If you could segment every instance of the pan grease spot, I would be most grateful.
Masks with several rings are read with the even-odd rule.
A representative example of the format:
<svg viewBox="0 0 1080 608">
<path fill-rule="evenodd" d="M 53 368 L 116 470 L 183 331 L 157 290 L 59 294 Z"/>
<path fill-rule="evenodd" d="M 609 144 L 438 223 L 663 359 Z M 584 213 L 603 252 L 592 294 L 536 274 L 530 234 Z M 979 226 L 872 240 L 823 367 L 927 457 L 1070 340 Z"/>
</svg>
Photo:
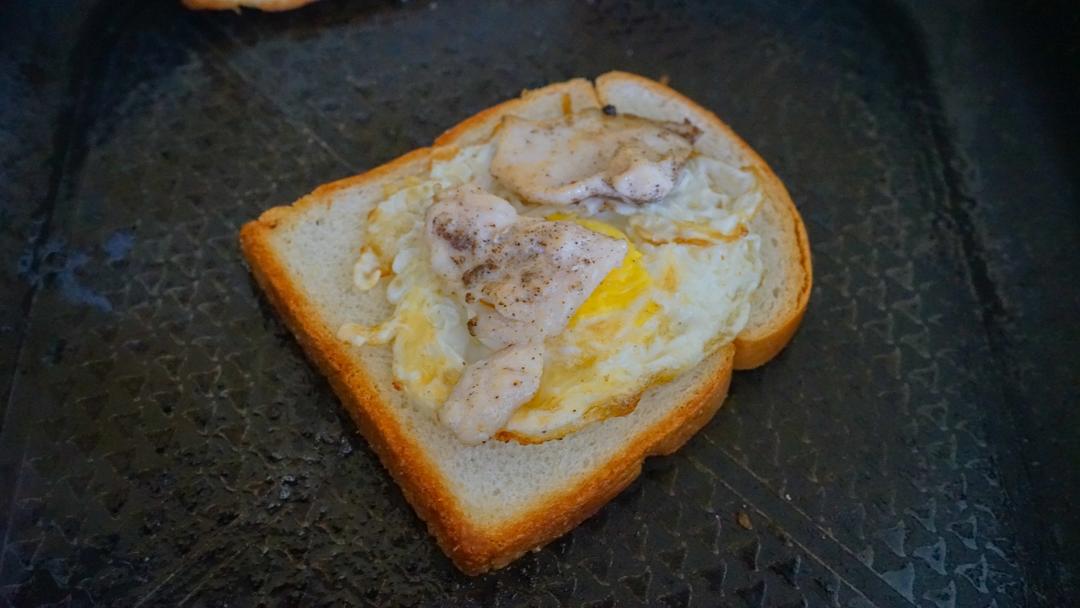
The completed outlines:
<svg viewBox="0 0 1080 608">
<path fill-rule="evenodd" d="M 134 236 L 130 231 L 122 230 L 114 233 L 104 242 L 103 249 L 106 254 L 106 261 L 111 262 L 120 261 L 126 257 L 133 247 L 134 243 Z"/>
<path fill-rule="evenodd" d="M 61 239 L 50 239 L 36 252 L 32 246 L 20 256 L 19 263 L 20 275 L 36 288 L 43 286 L 48 279 L 54 281 L 63 297 L 73 303 L 87 305 L 105 312 L 113 312 L 111 302 L 103 295 L 81 284 L 76 273 L 91 260 L 85 252 L 77 250 L 68 250 L 65 242 Z"/>
</svg>

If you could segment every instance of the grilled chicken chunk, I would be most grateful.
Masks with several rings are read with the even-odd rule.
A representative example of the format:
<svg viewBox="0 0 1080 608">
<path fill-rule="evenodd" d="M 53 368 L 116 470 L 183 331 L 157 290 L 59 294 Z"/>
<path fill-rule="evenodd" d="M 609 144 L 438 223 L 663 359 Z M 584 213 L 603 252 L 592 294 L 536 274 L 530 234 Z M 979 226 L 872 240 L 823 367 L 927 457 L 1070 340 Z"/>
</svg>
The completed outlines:
<svg viewBox="0 0 1080 608">
<path fill-rule="evenodd" d="M 515 411 L 538 391 L 543 363 L 543 341 L 538 339 L 505 347 L 489 356 L 466 367 L 460 380 L 439 412 L 440 419 L 465 443 L 474 444 L 483 442 L 505 426 Z"/>
<path fill-rule="evenodd" d="M 691 154 L 693 141 L 699 131 L 691 125 L 655 122 L 632 116 L 609 116 L 598 110 L 587 110 L 568 119 L 539 122 L 513 116 L 504 117 L 498 132 L 491 167 L 492 176 L 528 201 L 543 204 L 568 205 L 594 198 L 607 199 L 632 204 L 641 204 L 662 199 L 675 187 L 679 172 Z"/>
<path fill-rule="evenodd" d="M 472 333 L 485 345 L 496 348 L 560 332 L 577 309 L 608 273 L 620 264 L 628 249 L 624 241 L 599 234 L 572 222 L 542 220 L 518 215 L 510 204 L 473 186 L 465 186 L 445 192 L 427 213 L 427 229 L 433 267 L 464 300 L 470 312 Z"/>
</svg>

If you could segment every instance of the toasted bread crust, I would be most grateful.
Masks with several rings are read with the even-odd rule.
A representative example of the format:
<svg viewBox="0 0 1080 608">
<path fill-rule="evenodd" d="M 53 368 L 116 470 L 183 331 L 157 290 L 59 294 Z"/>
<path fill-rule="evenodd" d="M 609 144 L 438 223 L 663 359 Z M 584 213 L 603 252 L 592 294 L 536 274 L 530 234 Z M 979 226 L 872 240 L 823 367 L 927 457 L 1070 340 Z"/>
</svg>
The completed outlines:
<svg viewBox="0 0 1080 608">
<path fill-rule="evenodd" d="M 745 347 L 737 341 L 710 358 L 711 369 L 687 399 L 666 416 L 633 439 L 607 463 L 562 492 L 547 498 L 516 518 L 494 528 L 479 526 L 469 519 L 434 464 L 393 413 L 392 405 L 383 400 L 369 373 L 350 352 L 351 346 L 338 340 L 289 273 L 271 244 L 274 230 L 298 217 L 306 206 L 330 203 L 334 192 L 426 171 L 436 150 L 424 147 L 361 175 L 325 185 L 292 206 L 272 208 L 242 228 L 240 236 L 242 250 L 260 287 L 318 368 L 326 376 L 360 430 L 448 556 L 463 572 L 474 575 L 506 565 L 527 551 L 539 547 L 569 531 L 598 510 L 638 476 L 646 456 L 668 454 L 678 449 L 716 413 L 727 393 L 733 367 L 739 362 L 739 348 L 748 348 L 752 362 L 783 347 L 798 324 L 798 318 L 784 320 L 777 334 L 750 339 Z M 578 80 L 545 88 L 482 112 L 443 134 L 436 142 L 436 146 L 456 145 L 469 135 L 469 129 L 490 129 L 508 112 L 519 108 L 532 95 L 564 94 L 558 87 L 580 87 Z M 795 221 L 802 225 L 792 206 Z"/>
<path fill-rule="evenodd" d="M 248 8 L 255 8 L 263 11 L 274 12 L 285 11 L 301 7 L 318 0 L 182 0 L 182 4 L 187 8 L 195 10 L 238 10 L 243 7 Z"/>
</svg>

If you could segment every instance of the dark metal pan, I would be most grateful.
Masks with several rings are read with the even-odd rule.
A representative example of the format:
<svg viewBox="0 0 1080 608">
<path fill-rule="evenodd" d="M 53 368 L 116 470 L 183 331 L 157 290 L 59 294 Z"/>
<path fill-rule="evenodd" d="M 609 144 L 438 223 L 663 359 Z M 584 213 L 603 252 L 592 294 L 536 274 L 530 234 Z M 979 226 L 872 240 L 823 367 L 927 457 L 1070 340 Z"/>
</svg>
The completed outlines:
<svg viewBox="0 0 1080 608">
<path fill-rule="evenodd" d="M 0 7 L 0 280 L 5 288 L 0 331 L 0 605 L 262 605 L 1059 606 L 1076 599 L 1080 532 L 1072 503 L 1080 498 L 1078 430 L 1080 303 L 1076 10 L 1061 5 L 901 2 L 850 3 L 358 2 L 327 0 L 292 13 L 191 13 L 172 2 L 55 0 Z M 638 482 L 577 530 L 495 574 L 469 579 L 453 569 L 255 287 L 238 252 L 237 229 L 261 210 L 430 142 L 443 128 L 522 89 L 612 68 L 662 77 L 724 118 L 770 162 L 790 189 L 807 222 L 814 256 L 815 290 L 801 331 L 780 358 L 761 370 L 736 375 L 728 402 L 710 424 L 677 455 L 650 460 Z"/>
</svg>

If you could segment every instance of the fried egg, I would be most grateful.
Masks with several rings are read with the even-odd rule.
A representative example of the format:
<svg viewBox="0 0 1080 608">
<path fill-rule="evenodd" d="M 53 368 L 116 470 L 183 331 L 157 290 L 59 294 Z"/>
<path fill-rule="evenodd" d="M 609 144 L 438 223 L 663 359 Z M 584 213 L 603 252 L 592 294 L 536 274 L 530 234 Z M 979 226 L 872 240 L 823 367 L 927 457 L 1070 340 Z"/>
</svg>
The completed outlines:
<svg viewBox="0 0 1080 608">
<path fill-rule="evenodd" d="M 424 215 L 440 191 L 473 183 L 509 201 L 520 214 L 540 219 L 571 221 L 591 231 L 627 242 L 623 261 L 603 278 L 561 331 L 544 339 L 543 367 L 537 392 L 513 413 L 495 438 L 530 443 L 558 438 L 594 422 L 632 411 L 644 390 L 677 377 L 735 338 L 748 321 L 750 296 L 760 283 L 762 271 L 758 238 L 747 226 L 763 200 L 758 179 L 751 171 L 694 153 L 686 162 L 673 189 L 662 201 L 641 205 L 538 205 L 525 203 L 490 175 L 494 141 L 464 148 L 441 151 L 426 179 L 408 179 L 387 188 L 383 199 L 372 208 L 364 226 L 354 272 L 356 290 L 383 289 L 394 312 L 378 326 L 343 325 L 338 337 L 359 346 L 392 344 L 394 382 L 414 404 L 437 414 L 470 364 L 491 356 L 493 351 L 469 334 L 467 309 L 433 270 L 424 233 Z"/>
</svg>

